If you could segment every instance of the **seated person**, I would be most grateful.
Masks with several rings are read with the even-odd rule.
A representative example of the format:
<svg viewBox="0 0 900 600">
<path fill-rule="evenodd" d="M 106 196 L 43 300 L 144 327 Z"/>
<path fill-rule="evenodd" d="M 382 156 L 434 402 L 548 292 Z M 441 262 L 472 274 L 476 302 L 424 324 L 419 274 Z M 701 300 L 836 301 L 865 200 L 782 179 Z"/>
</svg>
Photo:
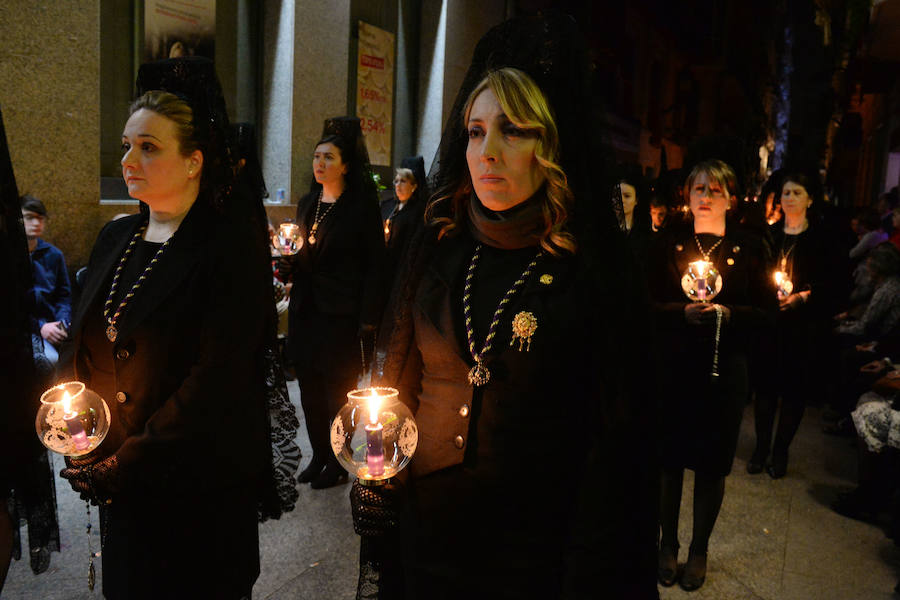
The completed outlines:
<svg viewBox="0 0 900 600">
<path fill-rule="evenodd" d="M 874 286 L 874 292 L 860 319 L 848 319 L 846 313 L 837 316 L 841 323 L 835 331 L 852 339 L 854 344 L 863 341 L 878 340 L 886 336 L 900 324 L 900 252 L 892 243 L 884 242 L 871 250 L 866 261 Z"/>
<path fill-rule="evenodd" d="M 859 464 L 858 487 L 852 491 L 841 495 L 833 505 L 835 511 L 850 518 L 872 520 L 883 510 L 888 508 L 897 484 L 898 456 L 897 450 L 900 446 L 900 411 L 897 402 L 900 397 L 900 370 L 892 364 L 890 358 L 875 361 L 863 367 L 881 375 L 870 390 L 860 397 L 856 408 L 851 415 L 859 440 L 858 452 Z M 896 521 L 892 529 L 897 529 Z"/>
<path fill-rule="evenodd" d="M 875 210 L 868 208 L 860 211 L 855 217 L 858 224 L 858 243 L 850 250 L 849 254 L 850 260 L 857 261 L 863 259 L 874 248 L 881 243 L 888 240 L 888 236 L 885 232 L 881 230 L 881 222 L 878 214 Z"/>
<path fill-rule="evenodd" d="M 67 331 L 71 317 L 71 289 L 63 254 L 59 249 L 40 238 L 44 231 L 47 218 L 47 211 L 43 203 L 33 196 L 26 195 L 21 198 L 21 207 L 32 265 L 34 286 L 33 291 L 35 304 L 32 316 L 33 336 L 39 335 L 43 353 L 50 362 L 55 364 L 58 358 L 58 347 L 67 337 Z"/>
</svg>

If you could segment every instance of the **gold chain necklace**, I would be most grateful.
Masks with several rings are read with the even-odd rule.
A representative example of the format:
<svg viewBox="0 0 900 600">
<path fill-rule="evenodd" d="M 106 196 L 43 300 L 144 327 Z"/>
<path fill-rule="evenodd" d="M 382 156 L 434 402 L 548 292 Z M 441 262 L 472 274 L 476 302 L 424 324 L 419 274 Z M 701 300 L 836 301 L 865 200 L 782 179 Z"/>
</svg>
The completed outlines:
<svg viewBox="0 0 900 600">
<path fill-rule="evenodd" d="M 695 232 L 694 238 L 699 251 L 701 255 L 706 262 L 710 262 L 710 256 L 713 251 L 724 241 L 724 237 L 720 238 L 708 251 L 704 251 L 698 236 Z"/>
<path fill-rule="evenodd" d="M 788 235 L 800 235 L 798 234 L 786 234 L 782 240 L 780 252 L 780 260 L 781 270 L 785 272 L 787 271 L 786 266 L 787 260 L 793 251 L 797 244 L 797 239 L 795 239 L 793 243 L 785 253 L 784 247 L 786 239 Z"/>
<path fill-rule="evenodd" d="M 323 193 L 321 190 L 317 200 L 314 221 L 308 239 L 308 243 L 315 246 L 316 240 L 316 234 L 319 226 L 336 204 L 338 202 L 328 203 L 328 206 L 320 217 L 320 210 L 323 203 Z"/>
</svg>

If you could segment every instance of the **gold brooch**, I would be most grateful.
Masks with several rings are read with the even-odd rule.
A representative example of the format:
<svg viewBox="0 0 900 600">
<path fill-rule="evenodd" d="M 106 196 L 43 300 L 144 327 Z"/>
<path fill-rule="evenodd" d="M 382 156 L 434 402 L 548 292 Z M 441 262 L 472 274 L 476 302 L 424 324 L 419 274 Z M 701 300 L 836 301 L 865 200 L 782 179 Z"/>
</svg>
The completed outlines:
<svg viewBox="0 0 900 600">
<path fill-rule="evenodd" d="M 525 346 L 525 351 L 530 351 L 531 339 L 538 326 L 537 320 L 531 312 L 524 311 L 519 313 L 513 318 L 512 325 L 513 336 L 510 342 L 511 347 L 517 340 L 519 344 L 518 348 L 521 352 L 524 344 Z"/>
<path fill-rule="evenodd" d="M 729 266 L 733 266 L 735 264 L 735 260 L 733 258 L 729 257 L 730 258 L 727 258 L 726 262 Z"/>
<path fill-rule="evenodd" d="M 546 285 L 550 285 L 553 281 L 553 276 L 549 274 L 542 274 L 539 279 L 540 283 Z"/>
</svg>

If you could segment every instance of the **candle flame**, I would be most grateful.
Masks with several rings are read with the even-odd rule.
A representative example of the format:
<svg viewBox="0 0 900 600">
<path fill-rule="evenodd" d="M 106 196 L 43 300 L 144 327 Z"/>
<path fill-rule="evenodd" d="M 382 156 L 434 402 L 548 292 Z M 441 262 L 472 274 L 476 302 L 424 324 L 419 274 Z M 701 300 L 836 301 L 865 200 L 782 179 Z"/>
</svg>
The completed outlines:
<svg viewBox="0 0 900 600">
<path fill-rule="evenodd" d="M 690 264 L 694 269 L 696 273 L 696 278 L 705 278 L 707 275 L 709 267 L 709 263 L 704 260 L 697 260 Z"/>
<path fill-rule="evenodd" d="M 368 403 L 370 424 L 374 425 L 378 424 L 381 402 L 381 398 L 376 390 L 373 388 L 370 392 Z"/>
<path fill-rule="evenodd" d="M 62 400 L 63 412 L 67 414 L 71 412 L 71 398 L 68 390 L 65 390 Z"/>
<path fill-rule="evenodd" d="M 774 279 L 776 283 L 776 284 L 780 286 L 784 280 L 785 274 L 781 271 L 776 271 L 774 274 Z"/>
</svg>

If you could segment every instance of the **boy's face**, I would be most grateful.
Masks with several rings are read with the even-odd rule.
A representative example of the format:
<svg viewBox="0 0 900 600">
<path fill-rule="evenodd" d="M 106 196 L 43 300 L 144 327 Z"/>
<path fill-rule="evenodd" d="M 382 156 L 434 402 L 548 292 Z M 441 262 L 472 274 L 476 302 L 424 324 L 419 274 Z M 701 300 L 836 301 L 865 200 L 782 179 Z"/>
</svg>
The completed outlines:
<svg viewBox="0 0 900 600">
<path fill-rule="evenodd" d="M 23 209 L 22 212 L 26 235 L 29 239 L 38 238 L 43 234 L 45 226 L 46 217 L 35 212 Z"/>
</svg>

